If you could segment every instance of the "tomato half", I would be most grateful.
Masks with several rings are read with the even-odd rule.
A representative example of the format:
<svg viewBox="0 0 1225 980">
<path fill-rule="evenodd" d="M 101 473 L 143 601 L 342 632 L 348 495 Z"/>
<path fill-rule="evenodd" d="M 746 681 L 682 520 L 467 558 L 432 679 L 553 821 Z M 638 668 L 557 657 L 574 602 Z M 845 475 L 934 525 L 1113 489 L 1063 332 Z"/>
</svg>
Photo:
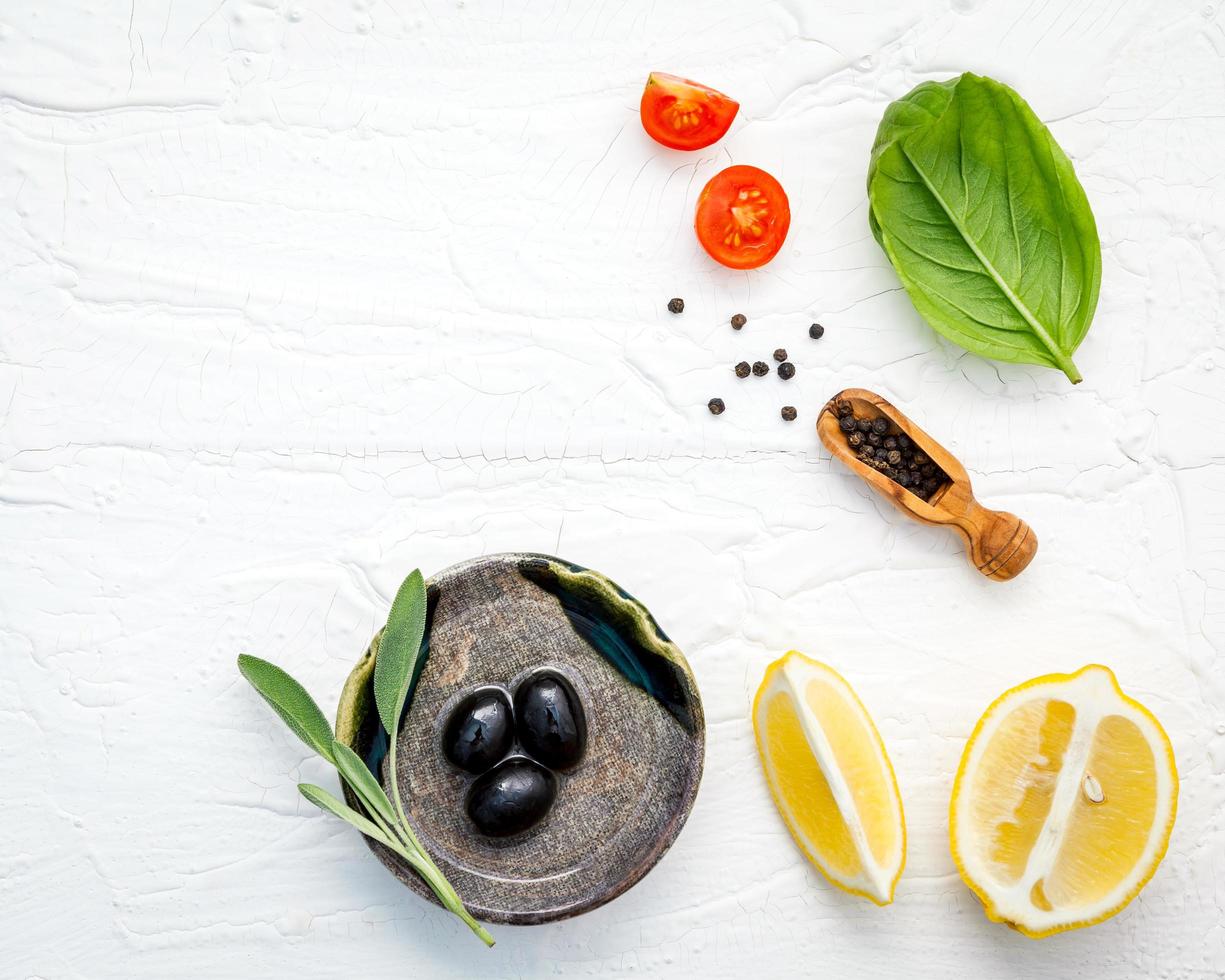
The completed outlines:
<svg viewBox="0 0 1225 980">
<path fill-rule="evenodd" d="M 699 197 L 695 217 L 695 227 L 700 244 L 717 262 L 734 269 L 754 269 L 770 261 L 782 247 L 790 225 L 789 201 L 780 184 L 767 172 L 751 166 L 738 165 L 723 170 L 706 184 Z"/>
<path fill-rule="evenodd" d="M 640 114 L 644 129 L 656 141 L 668 147 L 683 150 L 695 150 L 711 145 L 727 132 L 739 108 L 739 104 L 720 92 L 681 77 L 662 73 L 650 73 L 641 99 Z"/>
</svg>

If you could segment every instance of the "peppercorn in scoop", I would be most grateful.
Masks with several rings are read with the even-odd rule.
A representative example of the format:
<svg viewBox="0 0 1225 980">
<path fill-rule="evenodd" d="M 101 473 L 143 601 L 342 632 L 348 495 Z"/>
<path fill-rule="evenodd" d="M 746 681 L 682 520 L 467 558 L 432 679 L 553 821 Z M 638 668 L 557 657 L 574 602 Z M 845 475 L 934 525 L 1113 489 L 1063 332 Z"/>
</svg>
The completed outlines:
<svg viewBox="0 0 1225 980">
<path fill-rule="evenodd" d="M 840 429 L 859 461 L 875 469 L 926 502 L 939 490 L 951 481 L 947 474 L 906 435 L 893 427 L 887 418 L 882 417 L 868 418 L 856 416 L 851 402 L 841 401 L 834 405 Z"/>
</svg>

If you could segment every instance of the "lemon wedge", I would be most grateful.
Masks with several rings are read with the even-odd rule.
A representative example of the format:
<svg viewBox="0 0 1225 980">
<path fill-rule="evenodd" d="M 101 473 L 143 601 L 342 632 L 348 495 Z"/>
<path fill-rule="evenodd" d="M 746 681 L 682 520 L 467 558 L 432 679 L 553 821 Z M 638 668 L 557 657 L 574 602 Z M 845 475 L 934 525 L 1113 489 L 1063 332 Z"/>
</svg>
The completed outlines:
<svg viewBox="0 0 1225 980">
<path fill-rule="evenodd" d="M 1033 939 L 1100 922 L 1121 910 L 1152 877 L 1166 850 L 1176 814 L 1178 779 L 1171 744 L 1157 720 L 1146 708 L 1122 693 L 1111 670 L 1092 664 L 1074 673 L 1040 676 L 1006 692 L 987 709 L 968 741 L 956 776 L 950 808 L 950 841 L 953 858 L 965 882 L 979 896 L 990 920 L 1003 921 Z"/>
<path fill-rule="evenodd" d="M 753 719 L 762 764 L 777 807 L 798 845 L 822 874 L 838 887 L 882 905 L 891 902 L 905 861 L 906 839 L 903 811 L 894 773 L 881 739 L 867 711 L 845 680 L 829 667 L 793 651 L 768 666 L 754 702 Z"/>
</svg>

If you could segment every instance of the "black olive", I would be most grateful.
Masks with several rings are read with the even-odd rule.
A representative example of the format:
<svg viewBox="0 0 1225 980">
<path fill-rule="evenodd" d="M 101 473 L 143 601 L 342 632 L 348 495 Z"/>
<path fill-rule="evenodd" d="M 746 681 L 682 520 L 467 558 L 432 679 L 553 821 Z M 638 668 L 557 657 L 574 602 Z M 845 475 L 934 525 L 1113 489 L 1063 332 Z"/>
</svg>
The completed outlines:
<svg viewBox="0 0 1225 980">
<path fill-rule="evenodd" d="M 511 748 L 514 734 L 513 718 L 509 698 L 498 688 L 484 688 L 470 694 L 452 712 L 445 729 L 443 745 L 444 754 L 453 764 L 471 773 L 480 774 L 501 760 Z"/>
<path fill-rule="evenodd" d="M 474 782 L 468 795 L 466 807 L 467 814 L 482 834 L 491 837 L 506 837 L 522 832 L 535 825 L 546 815 L 556 796 L 557 789 L 556 780 L 551 772 L 529 759 L 514 756 L 502 762 Z"/>
<path fill-rule="evenodd" d="M 576 764 L 582 758 L 586 741 L 586 728 L 584 711 L 574 690 L 566 679 L 556 673 L 549 671 L 537 674 L 523 682 L 515 693 L 515 708 L 518 738 L 523 749 L 536 760 L 553 769 L 566 769 Z"/>
</svg>

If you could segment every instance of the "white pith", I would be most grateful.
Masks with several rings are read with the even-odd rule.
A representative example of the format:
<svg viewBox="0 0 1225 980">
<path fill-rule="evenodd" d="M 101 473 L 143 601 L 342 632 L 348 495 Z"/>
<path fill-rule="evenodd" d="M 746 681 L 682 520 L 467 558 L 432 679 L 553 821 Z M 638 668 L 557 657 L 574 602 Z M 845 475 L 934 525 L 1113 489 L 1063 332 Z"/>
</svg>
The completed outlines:
<svg viewBox="0 0 1225 980">
<path fill-rule="evenodd" d="M 1162 730 L 1148 714 L 1120 696 L 1110 670 L 1095 665 L 1068 679 L 1040 683 L 1015 693 L 994 708 L 979 730 L 965 765 L 952 817 L 959 856 L 966 875 L 989 897 L 994 917 L 1023 926 L 1030 932 L 1037 933 L 1101 918 L 1124 903 L 1150 874 L 1164 850 L 1168 829 L 1176 802 L 1176 779 L 1167 750 L 1168 742 Z M 1035 883 L 1044 880 L 1055 867 L 1077 796 L 1084 791 L 1088 759 L 1098 726 L 1109 716 L 1121 716 L 1137 725 L 1152 749 L 1156 779 L 1156 806 L 1146 848 L 1128 875 L 1106 896 L 1088 904 L 1045 910 L 1034 905 L 1030 897 Z M 1021 877 L 1011 885 L 1000 881 L 991 865 L 982 858 L 971 818 L 973 798 L 972 778 L 983 755 L 1005 719 L 1024 704 L 1051 699 L 1067 702 L 1075 709 L 1072 735 L 1064 752 L 1049 810 Z"/>
<path fill-rule="evenodd" d="M 864 874 L 852 877 L 835 873 L 822 862 L 822 870 L 848 888 L 870 895 L 881 903 L 888 903 L 903 857 L 901 832 L 886 864 L 880 864 L 875 859 L 852 794 L 824 731 L 808 709 L 804 695 L 808 682 L 818 678 L 828 683 L 862 721 L 881 770 L 887 774 L 885 781 L 889 794 L 893 821 L 901 825 L 902 813 L 891 770 L 872 722 L 846 683 L 840 676 L 818 664 L 794 656 L 788 658 L 780 669 L 773 674 L 766 690 L 758 700 L 757 729 L 766 732 L 766 715 L 773 698 L 782 694 L 790 696 L 795 707 L 805 739 L 829 787 L 839 812 L 847 826 Z M 780 795 L 777 800 L 790 827 L 799 836 L 799 823 Z M 773 762 L 768 753 L 763 751 L 771 783 L 777 785 Z M 803 845 L 809 854 L 820 860 L 821 855 L 812 842 L 805 840 Z"/>
</svg>

